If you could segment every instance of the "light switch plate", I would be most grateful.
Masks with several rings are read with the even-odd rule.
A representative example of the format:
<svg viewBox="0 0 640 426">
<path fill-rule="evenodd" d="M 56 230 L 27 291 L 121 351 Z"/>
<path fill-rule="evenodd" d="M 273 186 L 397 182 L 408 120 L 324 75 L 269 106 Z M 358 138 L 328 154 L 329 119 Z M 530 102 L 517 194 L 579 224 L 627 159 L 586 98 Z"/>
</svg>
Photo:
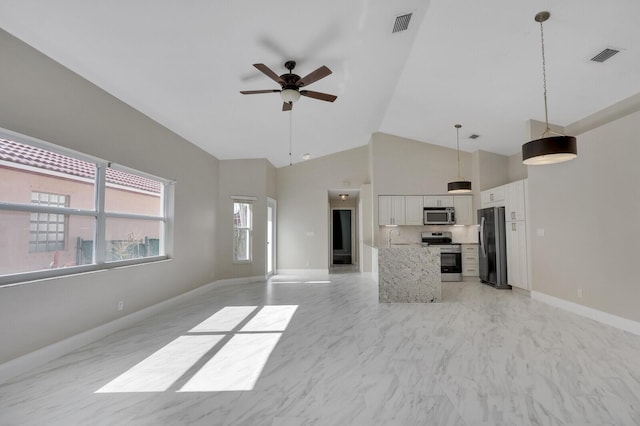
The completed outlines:
<svg viewBox="0 0 640 426">
<path fill-rule="evenodd" d="M 545 236 L 545 232 L 544 228 L 538 228 L 536 231 L 536 235 L 539 237 L 543 237 Z"/>
</svg>

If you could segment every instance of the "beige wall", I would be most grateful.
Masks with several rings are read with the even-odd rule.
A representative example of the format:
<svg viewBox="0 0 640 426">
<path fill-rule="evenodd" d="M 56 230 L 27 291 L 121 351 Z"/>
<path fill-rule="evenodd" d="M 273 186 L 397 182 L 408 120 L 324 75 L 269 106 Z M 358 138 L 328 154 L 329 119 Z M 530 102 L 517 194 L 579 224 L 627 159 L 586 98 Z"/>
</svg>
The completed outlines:
<svg viewBox="0 0 640 426">
<path fill-rule="evenodd" d="M 278 207 L 277 256 L 278 270 L 305 269 L 318 269 L 327 270 L 329 266 L 329 213 L 328 190 L 344 188 L 359 189 L 362 184 L 370 182 L 367 164 L 368 146 L 361 147 L 277 169 Z"/>
<path fill-rule="evenodd" d="M 508 157 L 508 182 L 514 182 L 520 180 L 526 179 L 528 177 L 528 173 L 527 166 L 522 163 L 522 155 L 520 151 L 518 153 Z"/>
<path fill-rule="evenodd" d="M 640 194 L 638 187 L 640 172 L 636 162 L 640 156 L 640 113 L 636 112 L 618 120 L 578 135 L 578 159 L 565 163 L 529 168 L 529 181 L 533 290 L 640 322 L 638 275 L 634 268 L 640 248 Z M 537 229 L 544 229 L 544 237 L 536 236 Z M 583 298 L 577 298 L 577 289 L 583 289 Z"/>
<path fill-rule="evenodd" d="M 383 133 L 374 133 L 371 141 L 372 157 L 373 193 L 375 201 L 378 195 L 389 195 L 394 194 L 409 195 L 442 194 L 447 193 L 447 183 L 457 178 L 457 155 L 456 150 L 417 141 Z M 472 172 L 471 161 L 471 154 L 460 151 L 461 173 L 466 179 L 471 179 Z"/>
<path fill-rule="evenodd" d="M 218 204 L 219 208 L 218 225 L 218 237 L 217 242 L 218 250 L 216 278 L 224 279 L 265 276 L 266 272 L 267 204 L 267 196 L 276 199 L 275 169 L 268 160 L 262 159 L 248 159 L 246 160 L 228 160 L 220 161 L 219 172 L 219 185 Z M 232 196 L 242 196 L 257 197 L 253 202 L 252 257 L 252 263 L 233 263 L 233 201 Z"/>
<path fill-rule="evenodd" d="M 0 75 L 0 127 L 34 137 L 155 175 L 176 181 L 173 260 L 34 282 L 0 289 L 0 333 L 0 363 L 32 351 L 198 287 L 215 278 L 216 205 L 218 197 L 218 160 L 118 100 L 0 29 L 0 49 L 3 66 Z M 124 311 L 117 311 L 117 303 L 124 300 Z"/>
</svg>

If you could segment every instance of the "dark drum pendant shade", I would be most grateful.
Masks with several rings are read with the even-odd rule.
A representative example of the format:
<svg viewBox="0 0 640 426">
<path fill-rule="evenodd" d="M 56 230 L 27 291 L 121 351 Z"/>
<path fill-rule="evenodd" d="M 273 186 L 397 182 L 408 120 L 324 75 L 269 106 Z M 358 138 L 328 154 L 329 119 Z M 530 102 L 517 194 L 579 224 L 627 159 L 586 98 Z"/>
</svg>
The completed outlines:
<svg viewBox="0 0 640 426">
<path fill-rule="evenodd" d="M 448 185 L 448 193 L 467 193 L 472 191 L 471 181 L 461 180 L 459 181 L 449 182 Z"/>
<path fill-rule="evenodd" d="M 575 137 L 564 135 L 551 131 L 548 119 L 547 91 L 546 74 L 546 65 L 544 43 L 543 22 L 549 19 L 550 13 L 545 10 L 536 14 L 534 20 L 540 24 L 541 43 L 542 51 L 542 61 L 544 96 L 544 106 L 546 130 L 539 139 L 525 143 L 522 147 L 522 162 L 526 165 L 541 165 L 557 163 L 571 160 L 577 157 L 577 142 Z"/>
<path fill-rule="evenodd" d="M 470 181 L 465 180 L 461 177 L 460 168 L 460 161 L 459 138 L 459 129 L 462 127 L 459 123 L 454 126 L 456 128 L 457 140 L 457 154 L 458 176 L 458 181 L 448 182 L 448 193 L 468 193 L 472 191 L 472 186 Z"/>
<path fill-rule="evenodd" d="M 577 157 L 577 142 L 575 137 L 571 136 L 565 136 L 561 135 L 538 139 L 524 144 L 522 148 L 522 160 L 525 165 L 540 165 L 556 163 L 572 160 Z"/>
</svg>

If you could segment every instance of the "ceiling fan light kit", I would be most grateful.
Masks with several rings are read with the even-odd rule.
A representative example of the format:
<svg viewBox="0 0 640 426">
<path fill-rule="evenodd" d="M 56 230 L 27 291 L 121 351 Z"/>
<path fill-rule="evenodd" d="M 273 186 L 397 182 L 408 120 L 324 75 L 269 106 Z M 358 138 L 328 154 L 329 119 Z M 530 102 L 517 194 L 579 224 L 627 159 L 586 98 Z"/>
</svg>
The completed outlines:
<svg viewBox="0 0 640 426">
<path fill-rule="evenodd" d="M 456 128 L 457 140 L 457 152 L 458 180 L 454 181 L 448 183 L 448 193 L 468 193 L 472 192 L 472 185 L 470 181 L 468 181 L 461 177 L 460 168 L 460 161 L 459 138 L 459 129 L 462 127 L 459 123 L 454 126 Z"/>
<path fill-rule="evenodd" d="M 544 97 L 545 121 L 546 129 L 541 138 L 525 143 L 522 147 L 522 162 L 526 165 L 539 165 L 552 164 L 571 160 L 577 158 L 577 141 L 575 137 L 564 135 L 551 131 L 548 120 L 547 92 L 546 75 L 546 65 L 544 45 L 543 23 L 549 19 L 550 15 L 549 11 L 542 11 L 535 15 L 535 21 L 540 23 L 542 54 Z"/>
<path fill-rule="evenodd" d="M 300 96 L 303 96 L 328 102 L 334 102 L 337 98 L 337 96 L 325 93 L 299 89 L 303 88 L 331 74 L 331 70 L 325 66 L 320 67 L 314 71 L 302 78 L 298 75 L 292 72 L 297 62 L 289 60 L 284 65 L 289 72 L 279 76 L 267 66 L 263 64 L 254 64 L 254 67 L 273 80 L 281 86 L 281 90 L 273 89 L 244 91 L 240 91 L 241 94 L 245 94 L 280 93 L 283 101 L 282 111 L 291 111 L 295 102 L 299 100 Z"/>
</svg>

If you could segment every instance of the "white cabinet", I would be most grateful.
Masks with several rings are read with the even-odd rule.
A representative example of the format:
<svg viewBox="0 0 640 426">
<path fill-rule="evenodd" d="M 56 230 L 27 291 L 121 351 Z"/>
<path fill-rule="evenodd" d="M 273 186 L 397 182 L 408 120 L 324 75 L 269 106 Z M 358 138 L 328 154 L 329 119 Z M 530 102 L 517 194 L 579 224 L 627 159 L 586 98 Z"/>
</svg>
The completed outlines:
<svg viewBox="0 0 640 426">
<path fill-rule="evenodd" d="M 405 225 L 405 196 L 379 196 L 378 202 L 379 206 L 379 210 L 378 214 L 379 220 L 379 225 Z"/>
<path fill-rule="evenodd" d="M 481 192 L 481 208 L 490 207 L 497 207 L 505 205 L 505 186 L 498 187 L 487 190 Z"/>
<path fill-rule="evenodd" d="M 507 281 L 509 285 L 530 291 L 528 237 L 526 216 L 527 198 L 527 179 L 510 183 L 504 186 L 505 190 L 505 210 L 506 232 L 507 260 Z"/>
<path fill-rule="evenodd" d="M 403 195 L 380 195 L 378 198 L 378 223 L 380 226 L 391 225 L 405 225 L 422 226 L 424 207 L 455 207 L 456 224 L 461 225 L 474 225 L 473 203 L 471 195 L 441 196 Z"/>
<path fill-rule="evenodd" d="M 423 196 L 405 196 L 405 225 L 423 225 Z"/>
<path fill-rule="evenodd" d="M 456 220 L 456 225 L 473 225 L 474 223 L 472 204 L 472 195 L 459 195 L 453 197 L 453 202 L 455 210 Z"/>
<path fill-rule="evenodd" d="M 521 180 L 505 185 L 505 221 L 522 221 L 526 219 L 525 210 L 525 201 L 524 180 Z"/>
<path fill-rule="evenodd" d="M 528 275 L 528 263 L 526 221 L 512 221 L 506 223 L 507 268 L 507 277 L 509 285 L 527 290 L 530 290 Z"/>
<path fill-rule="evenodd" d="M 478 250 L 479 246 L 476 244 L 461 244 L 462 258 L 462 275 L 465 276 L 475 277 L 479 276 L 479 271 Z"/>
<path fill-rule="evenodd" d="M 454 207 L 454 196 L 439 196 L 429 195 L 424 197 L 424 207 Z"/>
</svg>

